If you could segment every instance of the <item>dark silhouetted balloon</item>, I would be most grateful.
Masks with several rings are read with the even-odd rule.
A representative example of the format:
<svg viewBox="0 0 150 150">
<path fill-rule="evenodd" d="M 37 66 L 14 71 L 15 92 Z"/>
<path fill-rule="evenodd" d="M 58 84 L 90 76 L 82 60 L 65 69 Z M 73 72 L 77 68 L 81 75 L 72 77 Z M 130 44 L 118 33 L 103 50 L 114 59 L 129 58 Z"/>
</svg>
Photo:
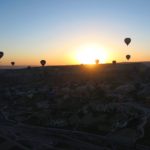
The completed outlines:
<svg viewBox="0 0 150 150">
<path fill-rule="evenodd" d="M 131 38 L 125 38 L 124 41 L 128 47 L 129 43 L 130 45 L 131 39 Z"/>
<path fill-rule="evenodd" d="M 14 66 L 15 64 L 15 62 L 11 62 L 11 65 Z"/>
<path fill-rule="evenodd" d="M 97 58 L 95 61 L 96 64 L 99 64 L 99 60 Z"/>
<path fill-rule="evenodd" d="M 27 66 L 27 69 L 31 69 L 31 66 Z"/>
<path fill-rule="evenodd" d="M 126 55 L 126 59 L 128 60 L 132 57 L 130 55 Z"/>
<path fill-rule="evenodd" d="M 45 60 L 41 60 L 40 62 L 42 66 L 45 66 L 46 62 Z"/>
<path fill-rule="evenodd" d="M 113 59 L 112 64 L 116 64 L 117 63 L 115 59 L 114 61 Z"/>
<path fill-rule="evenodd" d="M 0 60 L 3 56 L 4 54 L 1 50 L 0 53 Z"/>
</svg>

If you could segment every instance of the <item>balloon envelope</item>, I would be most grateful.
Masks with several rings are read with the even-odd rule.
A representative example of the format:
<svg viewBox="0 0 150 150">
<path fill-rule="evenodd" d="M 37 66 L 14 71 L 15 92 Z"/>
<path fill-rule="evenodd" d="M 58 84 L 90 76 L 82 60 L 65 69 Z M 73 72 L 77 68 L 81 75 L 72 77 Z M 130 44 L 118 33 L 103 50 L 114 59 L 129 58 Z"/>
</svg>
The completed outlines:
<svg viewBox="0 0 150 150">
<path fill-rule="evenodd" d="M 125 38 L 124 41 L 128 47 L 129 43 L 130 45 L 131 39 L 131 38 Z"/>
<path fill-rule="evenodd" d="M 97 64 L 99 64 L 99 59 L 96 59 L 95 62 Z"/>
<path fill-rule="evenodd" d="M 128 60 L 132 57 L 130 55 L 126 55 L 126 59 Z"/>
<path fill-rule="evenodd" d="M 40 62 L 43 67 L 46 63 L 46 61 L 45 60 L 41 60 Z"/>
<path fill-rule="evenodd" d="M 113 59 L 112 64 L 116 64 L 117 63 L 115 59 L 114 61 Z"/>
<path fill-rule="evenodd" d="M 4 54 L 1 50 L 0 53 L 0 58 L 2 58 Z"/>
<path fill-rule="evenodd" d="M 15 62 L 11 62 L 11 65 L 14 66 L 15 64 Z"/>
<path fill-rule="evenodd" d="M 31 66 L 27 66 L 27 69 L 31 69 Z"/>
</svg>

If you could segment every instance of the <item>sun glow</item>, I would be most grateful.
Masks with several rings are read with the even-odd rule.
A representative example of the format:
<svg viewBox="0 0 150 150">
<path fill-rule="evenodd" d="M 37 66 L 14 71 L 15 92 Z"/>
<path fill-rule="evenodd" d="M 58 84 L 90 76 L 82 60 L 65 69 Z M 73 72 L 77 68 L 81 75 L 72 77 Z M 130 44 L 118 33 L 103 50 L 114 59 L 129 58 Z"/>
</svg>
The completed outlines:
<svg viewBox="0 0 150 150">
<path fill-rule="evenodd" d="M 106 51 L 98 45 L 85 45 L 87 46 L 82 46 L 78 49 L 77 56 L 76 54 L 78 62 L 82 64 L 94 64 L 96 59 L 98 59 L 100 63 L 106 63 L 107 55 Z"/>
</svg>

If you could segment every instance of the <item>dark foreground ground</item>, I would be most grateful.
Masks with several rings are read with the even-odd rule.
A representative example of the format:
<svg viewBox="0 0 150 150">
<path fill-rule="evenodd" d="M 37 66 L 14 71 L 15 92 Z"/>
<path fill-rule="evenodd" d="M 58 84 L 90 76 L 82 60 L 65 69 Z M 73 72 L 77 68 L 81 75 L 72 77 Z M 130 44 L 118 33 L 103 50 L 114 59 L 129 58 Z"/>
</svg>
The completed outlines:
<svg viewBox="0 0 150 150">
<path fill-rule="evenodd" d="M 39 150 L 111 150 L 131 150 L 135 149 L 140 150 L 150 150 L 150 65 L 142 63 L 133 63 L 131 64 L 121 64 L 111 65 L 113 64 L 89 66 L 83 65 L 78 66 L 50 67 L 10 70 L 0 70 L 0 149 L 5 150 L 21 150 L 23 149 L 28 150 L 32 149 Z"/>
</svg>

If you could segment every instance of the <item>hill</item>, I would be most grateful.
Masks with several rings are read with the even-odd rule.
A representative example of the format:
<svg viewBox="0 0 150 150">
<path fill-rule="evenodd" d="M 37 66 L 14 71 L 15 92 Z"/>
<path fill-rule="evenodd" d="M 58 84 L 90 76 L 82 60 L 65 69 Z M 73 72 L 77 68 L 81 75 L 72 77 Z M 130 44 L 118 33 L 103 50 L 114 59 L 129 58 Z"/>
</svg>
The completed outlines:
<svg viewBox="0 0 150 150">
<path fill-rule="evenodd" d="M 44 127 L 45 129 L 52 128 L 56 128 L 62 130 L 66 130 L 80 132 L 84 132 L 104 137 L 118 146 L 118 144 L 123 145 L 128 149 L 128 146 L 137 144 L 141 145 L 150 146 L 148 141 L 150 134 L 149 128 L 150 122 L 149 116 L 150 114 L 150 70 L 149 65 L 142 63 L 127 63 L 125 64 L 119 64 L 87 65 L 65 66 L 41 67 L 37 67 L 13 70 L 5 69 L 0 69 L 0 111 L 2 116 L 1 122 L 11 121 L 15 124 L 24 124 L 24 126 L 33 126 Z"/>
</svg>

